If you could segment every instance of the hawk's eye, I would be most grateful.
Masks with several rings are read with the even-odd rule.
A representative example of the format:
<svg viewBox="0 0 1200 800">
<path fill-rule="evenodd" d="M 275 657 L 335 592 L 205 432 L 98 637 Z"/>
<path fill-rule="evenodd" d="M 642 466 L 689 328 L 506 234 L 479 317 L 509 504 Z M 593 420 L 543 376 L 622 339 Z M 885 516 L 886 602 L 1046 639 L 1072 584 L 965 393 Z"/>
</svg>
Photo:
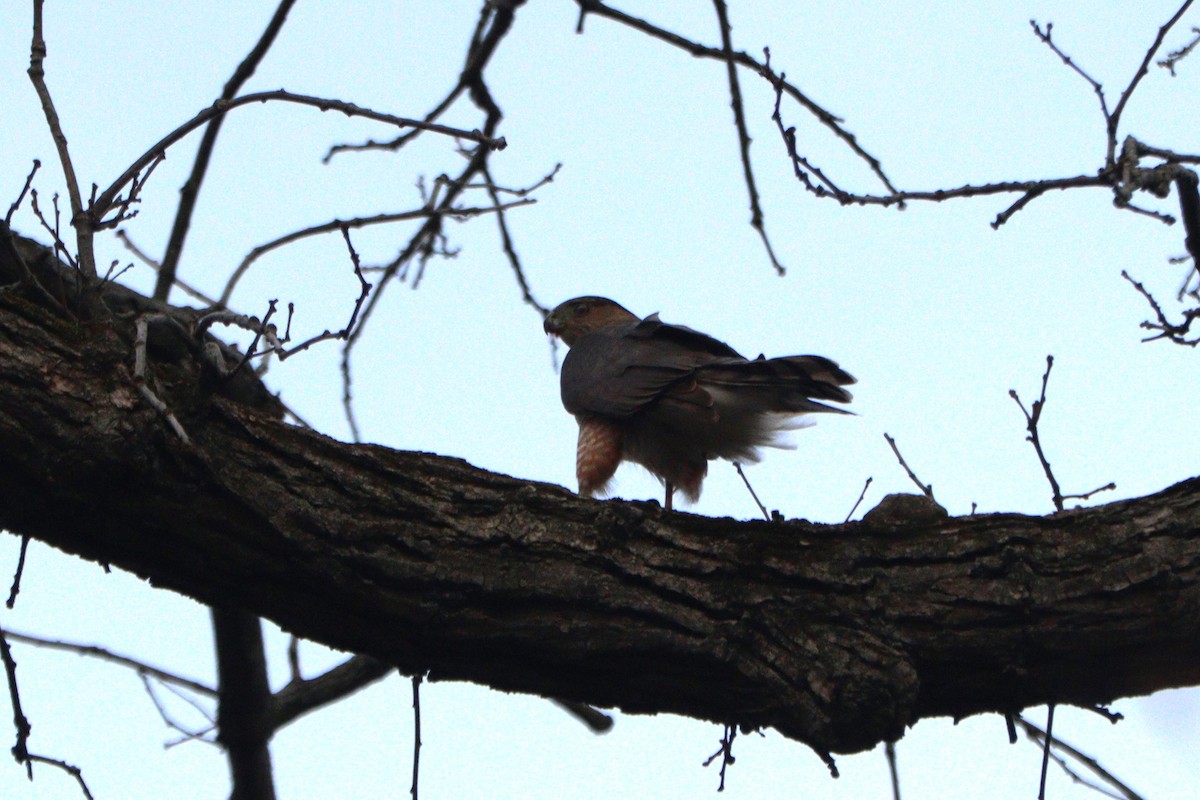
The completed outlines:
<svg viewBox="0 0 1200 800">
<path fill-rule="evenodd" d="M 573 305 L 572 309 L 573 313 L 577 315 L 581 315 L 585 313 L 590 309 L 590 305 L 585 302 L 580 302 Z"/>
</svg>

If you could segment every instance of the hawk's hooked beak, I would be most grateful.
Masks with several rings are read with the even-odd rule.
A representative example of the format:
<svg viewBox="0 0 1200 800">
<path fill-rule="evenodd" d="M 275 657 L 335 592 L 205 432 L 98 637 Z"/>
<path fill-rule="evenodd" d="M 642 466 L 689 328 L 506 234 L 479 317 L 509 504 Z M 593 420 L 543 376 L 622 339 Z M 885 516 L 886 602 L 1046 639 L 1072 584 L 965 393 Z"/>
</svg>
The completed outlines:
<svg viewBox="0 0 1200 800">
<path fill-rule="evenodd" d="M 545 318 L 543 325 L 544 332 L 549 335 L 555 336 L 559 336 L 561 332 L 561 323 L 554 313 L 552 313 Z"/>
</svg>

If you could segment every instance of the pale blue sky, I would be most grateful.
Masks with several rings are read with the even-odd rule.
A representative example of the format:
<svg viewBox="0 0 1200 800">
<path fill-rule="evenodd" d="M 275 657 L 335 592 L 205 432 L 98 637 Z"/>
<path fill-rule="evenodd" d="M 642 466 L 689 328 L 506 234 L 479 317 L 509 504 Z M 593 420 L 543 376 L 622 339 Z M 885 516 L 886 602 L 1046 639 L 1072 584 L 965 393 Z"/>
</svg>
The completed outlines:
<svg viewBox="0 0 1200 800">
<path fill-rule="evenodd" d="M 1139 342 L 1144 303 L 1119 276 L 1124 268 L 1167 299 L 1181 280 L 1182 231 L 1112 208 L 1110 195 L 1095 189 L 1041 197 L 997 232 L 987 225 L 1012 199 L 991 198 L 893 210 L 848 208 L 807 196 L 795 183 L 771 120 L 771 88 L 741 74 L 768 229 L 789 275 L 776 277 L 751 227 L 723 69 L 594 16 L 578 37 L 574 3 L 543 0 L 522 8 L 488 75 L 510 147 L 492 160 L 498 181 L 530 185 L 562 161 L 559 177 L 508 220 L 535 295 L 547 306 L 579 294 L 608 294 L 634 311 L 701 328 L 748 354 L 822 353 L 859 377 L 853 418 L 826 418 L 748 472 L 765 503 L 793 517 L 840 522 L 870 475 L 875 479 L 861 513 L 888 492 L 913 490 L 881 436 L 888 431 L 949 511 L 1051 511 L 1050 496 L 1008 389 L 1035 398 L 1047 352 L 1057 357 L 1041 434 L 1066 492 L 1118 483 L 1101 501 L 1148 494 L 1197 473 L 1190 402 L 1200 391 L 1195 351 Z M 954 4 L 732 2 L 735 46 L 756 55 L 769 44 L 774 65 L 853 130 L 902 189 L 1091 173 L 1103 163 L 1104 130 L 1095 95 L 1030 33 L 1028 19 L 1055 22 L 1055 38 L 1117 98 L 1175 3 L 960 2 Z M 489 217 L 449 227 L 458 258 L 431 263 L 420 289 L 391 285 L 353 361 L 362 436 L 389 446 L 443 453 L 522 478 L 573 485 L 575 422 L 563 411 L 541 320 L 521 299 Z M 107 184 L 155 140 L 212 101 L 275 7 L 270 3 L 166 3 L 46 4 L 47 74 L 83 183 Z M 615 731 L 598 739 L 543 700 L 437 683 L 423 692 L 422 798 L 698 797 L 716 791 L 717 771 L 699 765 L 717 747 L 718 727 L 693 720 L 618 716 Z M 215 294 L 249 249 L 295 228 L 332 219 L 417 208 L 416 178 L 460 168 L 451 140 L 428 135 L 402 154 L 349 154 L 319 163 L 330 144 L 390 135 L 382 126 L 302 107 L 241 108 L 226 121 L 181 267 L 181 277 Z M 300 2 L 247 92 L 277 88 L 330 96 L 406 116 L 421 116 L 454 82 L 479 3 L 353 4 Z M 216 749 L 193 743 L 162 750 L 170 738 L 135 677 L 120 669 L 16 645 L 26 711 L 34 723 L 32 748 L 80 764 L 97 798 L 223 797 L 226 769 Z M 17 609 L 0 613 L 1 624 L 49 636 L 99 643 L 193 677 L 212 680 L 210 635 L 203 607 L 34 544 Z M 405 796 L 412 736 L 408 682 L 394 678 L 280 733 L 273 750 L 281 798 Z M 1129 718 L 1115 728 L 1088 712 L 1061 712 L 1055 729 L 1152 799 L 1195 796 L 1198 694 L 1188 690 L 1115 704 Z M 905 796 L 1035 797 L 1039 752 L 1027 743 L 1009 747 L 1001 718 L 922 721 L 899 745 Z M 805 747 L 771 733 L 738 738 L 726 795 L 735 798 L 888 798 L 882 754 L 841 757 L 838 782 Z M 237 309 L 261 314 L 270 298 L 297 302 L 300 335 L 342 326 L 358 289 L 337 235 L 271 253 L 237 288 Z M 36 156 L 45 163 L 36 183 L 45 200 L 63 184 L 26 71 L 30 9 L 13 0 L 0 5 L 0 199 L 7 208 Z M 1124 132 L 1181 152 L 1200 152 L 1194 121 L 1200 61 L 1185 61 L 1175 79 L 1154 68 L 1126 112 Z M 336 345 L 330 344 L 271 368 L 267 381 L 320 430 L 345 439 Z M 152 179 L 129 233 L 146 250 L 161 254 L 198 136 L 174 148 Z M 804 149 L 851 190 L 880 189 L 818 124 L 793 105 L 784 110 Z M 638 14 L 711 44 L 719 40 L 709 2 L 638 3 Z M 757 512 L 731 467 L 715 463 L 695 513 L 749 518 Z M 31 785 L 16 764 L 0 767 L 0 797 L 77 798 L 74 782 L 44 767 Z M 401 225 L 354 234 L 366 261 L 387 260 L 412 230 Z M 617 473 L 620 497 L 660 497 L 656 481 L 629 466 Z M 1093 796 L 1054 771 L 1050 793 L 1056 800 Z M 0 575 L 16 560 L 17 539 L 0 536 Z M 475 128 L 477 114 L 464 102 L 443 121 Z M 116 240 L 103 238 L 99 262 L 129 257 Z M 305 662 L 313 669 L 340 658 L 309 646 Z M 1179 46 L 1200 17 L 1193 11 L 1166 44 Z M 140 265 L 125 276 L 135 288 L 153 284 Z M 283 637 L 271 637 L 281 680 Z M 24 210 L 16 227 L 38 235 Z"/>
</svg>

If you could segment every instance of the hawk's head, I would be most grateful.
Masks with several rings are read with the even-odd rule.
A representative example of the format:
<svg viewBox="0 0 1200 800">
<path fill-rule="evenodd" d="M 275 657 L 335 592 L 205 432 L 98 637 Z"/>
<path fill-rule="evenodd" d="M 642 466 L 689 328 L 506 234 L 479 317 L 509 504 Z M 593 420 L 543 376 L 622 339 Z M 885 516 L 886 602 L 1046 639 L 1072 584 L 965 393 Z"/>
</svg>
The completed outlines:
<svg viewBox="0 0 1200 800">
<path fill-rule="evenodd" d="M 594 296 L 583 296 L 563 302 L 548 315 L 543 323 L 546 333 L 560 337 L 568 347 L 572 346 L 580 337 L 607 326 L 637 321 L 639 318 L 615 302 L 606 298 Z"/>
</svg>

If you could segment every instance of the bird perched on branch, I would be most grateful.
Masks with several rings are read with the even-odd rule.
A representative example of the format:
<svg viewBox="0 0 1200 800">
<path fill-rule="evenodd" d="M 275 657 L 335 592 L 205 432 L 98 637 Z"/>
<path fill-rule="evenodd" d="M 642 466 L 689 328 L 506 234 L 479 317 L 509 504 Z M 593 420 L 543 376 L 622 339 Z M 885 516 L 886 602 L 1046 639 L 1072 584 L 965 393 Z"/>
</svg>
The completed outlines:
<svg viewBox="0 0 1200 800">
<path fill-rule="evenodd" d="M 814 412 L 850 413 L 819 401 L 850 402 L 851 394 L 842 387 L 856 380 L 828 358 L 810 355 L 748 360 L 726 344 L 690 328 L 662 322 L 656 313 L 642 320 L 612 300 L 592 295 L 563 302 L 544 321 L 545 332 L 560 337 L 570 349 L 561 369 L 561 397 L 566 410 L 577 418 L 579 429 L 576 469 L 580 495 L 591 496 L 604 492 L 619 463 L 629 461 L 642 465 L 666 485 L 666 508 L 671 508 L 674 490 L 680 490 L 690 503 L 698 499 L 710 459 L 721 458 L 740 463 L 759 461 L 759 446 L 790 447 L 780 436 L 785 431 L 811 424 L 798 418 Z"/>
</svg>

